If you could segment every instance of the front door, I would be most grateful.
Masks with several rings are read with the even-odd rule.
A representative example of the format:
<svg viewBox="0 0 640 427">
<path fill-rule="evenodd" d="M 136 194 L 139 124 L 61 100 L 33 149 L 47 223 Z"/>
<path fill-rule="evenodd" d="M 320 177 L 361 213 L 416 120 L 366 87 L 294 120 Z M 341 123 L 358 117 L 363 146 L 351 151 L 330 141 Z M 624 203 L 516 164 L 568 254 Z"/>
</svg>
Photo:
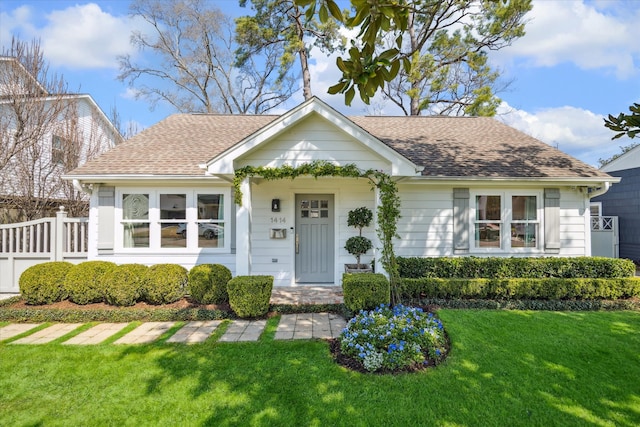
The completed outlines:
<svg viewBox="0 0 640 427">
<path fill-rule="evenodd" d="M 296 283 L 334 283 L 334 195 L 321 194 L 297 194 L 296 199 L 295 249 L 295 269 Z"/>
</svg>

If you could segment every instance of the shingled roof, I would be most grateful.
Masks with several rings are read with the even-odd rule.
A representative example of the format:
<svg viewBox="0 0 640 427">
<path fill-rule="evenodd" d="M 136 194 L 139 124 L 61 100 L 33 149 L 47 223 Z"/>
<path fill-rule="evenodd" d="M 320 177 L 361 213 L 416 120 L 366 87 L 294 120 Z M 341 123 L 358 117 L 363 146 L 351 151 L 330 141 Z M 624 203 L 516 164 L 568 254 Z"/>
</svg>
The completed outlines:
<svg viewBox="0 0 640 427">
<path fill-rule="evenodd" d="M 418 166 L 425 166 L 422 175 L 432 177 L 529 178 L 611 178 L 607 174 L 492 118 L 478 117 L 396 117 L 368 116 L 364 117 L 349 117 L 355 124 Z M 280 116 L 177 114 L 167 118 L 99 157 L 70 172 L 67 176 L 120 175 L 203 176 L 204 172 L 199 165 L 218 155 L 261 129 Z"/>
</svg>

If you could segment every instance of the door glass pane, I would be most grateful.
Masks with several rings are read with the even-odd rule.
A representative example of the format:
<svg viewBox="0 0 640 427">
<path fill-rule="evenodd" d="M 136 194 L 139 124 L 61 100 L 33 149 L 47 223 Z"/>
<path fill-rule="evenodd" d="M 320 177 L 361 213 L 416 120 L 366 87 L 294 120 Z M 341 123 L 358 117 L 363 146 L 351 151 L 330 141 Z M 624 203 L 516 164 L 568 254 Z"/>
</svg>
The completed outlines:
<svg viewBox="0 0 640 427">
<path fill-rule="evenodd" d="M 300 203 L 301 210 L 302 209 L 308 209 L 309 207 L 309 201 L 307 200 L 302 200 Z"/>
<path fill-rule="evenodd" d="M 328 212 L 328 210 L 324 210 L 324 209 L 320 211 L 320 217 L 323 218 L 327 218 L 329 217 Z"/>
<path fill-rule="evenodd" d="M 328 209 L 329 205 L 329 204 L 328 200 L 321 200 L 320 203 L 320 208 L 324 209 Z"/>
<path fill-rule="evenodd" d="M 311 208 L 313 208 L 317 209 L 319 206 L 319 201 L 317 200 L 311 200 Z"/>
</svg>

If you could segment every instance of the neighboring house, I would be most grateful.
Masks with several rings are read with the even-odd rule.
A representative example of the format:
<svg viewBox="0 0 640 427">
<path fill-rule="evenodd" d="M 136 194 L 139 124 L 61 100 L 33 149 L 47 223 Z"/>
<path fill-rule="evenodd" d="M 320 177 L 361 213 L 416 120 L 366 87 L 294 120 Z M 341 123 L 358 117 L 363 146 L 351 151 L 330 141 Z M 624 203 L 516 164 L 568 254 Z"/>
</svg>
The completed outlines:
<svg viewBox="0 0 640 427">
<path fill-rule="evenodd" d="M 86 94 L 50 94 L 44 87 L 15 57 L 0 57 L 0 151 L 0 220 L 13 221 L 45 216 L 63 204 L 73 216 L 87 210 L 88 198 L 61 178 L 62 174 L 122 142 L 122 136 L 90 96 Z"/>
<path fill-rule="evenodd" d="M 617 179 L 489 117 L 345 117 L 315 97 L 280 116 L 177 114 L 167 118 L 65 176 L 91 191 L 89 259 L 109 260 L 118 263 L 177 263 L 189 268 L 200 263 L 222 263 L 236 275 L 274 275 L 275 285 L 290 286 L 303 283 L 340 285 L 345 264 L 355 260 L 344 248 L 346 239 L 358 232 L 347 226 L 348 211 L 365 205 L 375 211 L 378 196 L 367 179 L 325 177 L 316 179 L 308 177 L 270 181 L 255 177 L 242 182 L 243 205 L 233 204 L 233 171 L 246 166 L 297 166 L 320 159 L 337 165 L 356 164 L 359 168 L 383 170 L 397 180 L 402 209 L 395 249 L 397 256 L 590 256 L 590 194 L 601 192 Z M 373 224 L 362 233 L 380 247 Z M 364 262 L 380 254 L 367 253 Z"/>
<path fill-rule="evenodd" d="M 594 208 L 600 211 L 600 216 L 617 216 L 619 233 L 619 258 L 626 258 L 636 261 L 640 260 L 640 146 L 636 146 L 601 168 L 602 171 L 621 179 L 620 183 L 615 185 L 605 194 L 593 199 Z"/>
</svg>

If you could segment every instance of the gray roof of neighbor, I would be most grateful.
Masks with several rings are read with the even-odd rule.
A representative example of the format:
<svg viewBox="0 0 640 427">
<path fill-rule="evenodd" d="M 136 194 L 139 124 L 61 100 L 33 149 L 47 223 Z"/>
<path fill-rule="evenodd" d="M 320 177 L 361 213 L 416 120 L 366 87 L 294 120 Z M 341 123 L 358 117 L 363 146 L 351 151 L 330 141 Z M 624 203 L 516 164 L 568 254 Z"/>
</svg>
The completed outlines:
<svg viewBox="0 0 640 427">
<path fill-rule="evenodd" d="M 427 116 L 401 117 L 366 116 L 367 117 L 347 117 L 364 130 L 415 164 L 424 167 L 422 176 L 439 177 L 566 178 L 610 178 L 607 174 L 548 145 L 492 118 Z M 279 117 L 274 115 L 231 115 L 177 114 L 172 115 L 84 165 L 70 172 L 67 176 L 108 175 L 167 175 L 200 177 L 205 173 L 199 166 L 233 146 Z"/>
</svg>

